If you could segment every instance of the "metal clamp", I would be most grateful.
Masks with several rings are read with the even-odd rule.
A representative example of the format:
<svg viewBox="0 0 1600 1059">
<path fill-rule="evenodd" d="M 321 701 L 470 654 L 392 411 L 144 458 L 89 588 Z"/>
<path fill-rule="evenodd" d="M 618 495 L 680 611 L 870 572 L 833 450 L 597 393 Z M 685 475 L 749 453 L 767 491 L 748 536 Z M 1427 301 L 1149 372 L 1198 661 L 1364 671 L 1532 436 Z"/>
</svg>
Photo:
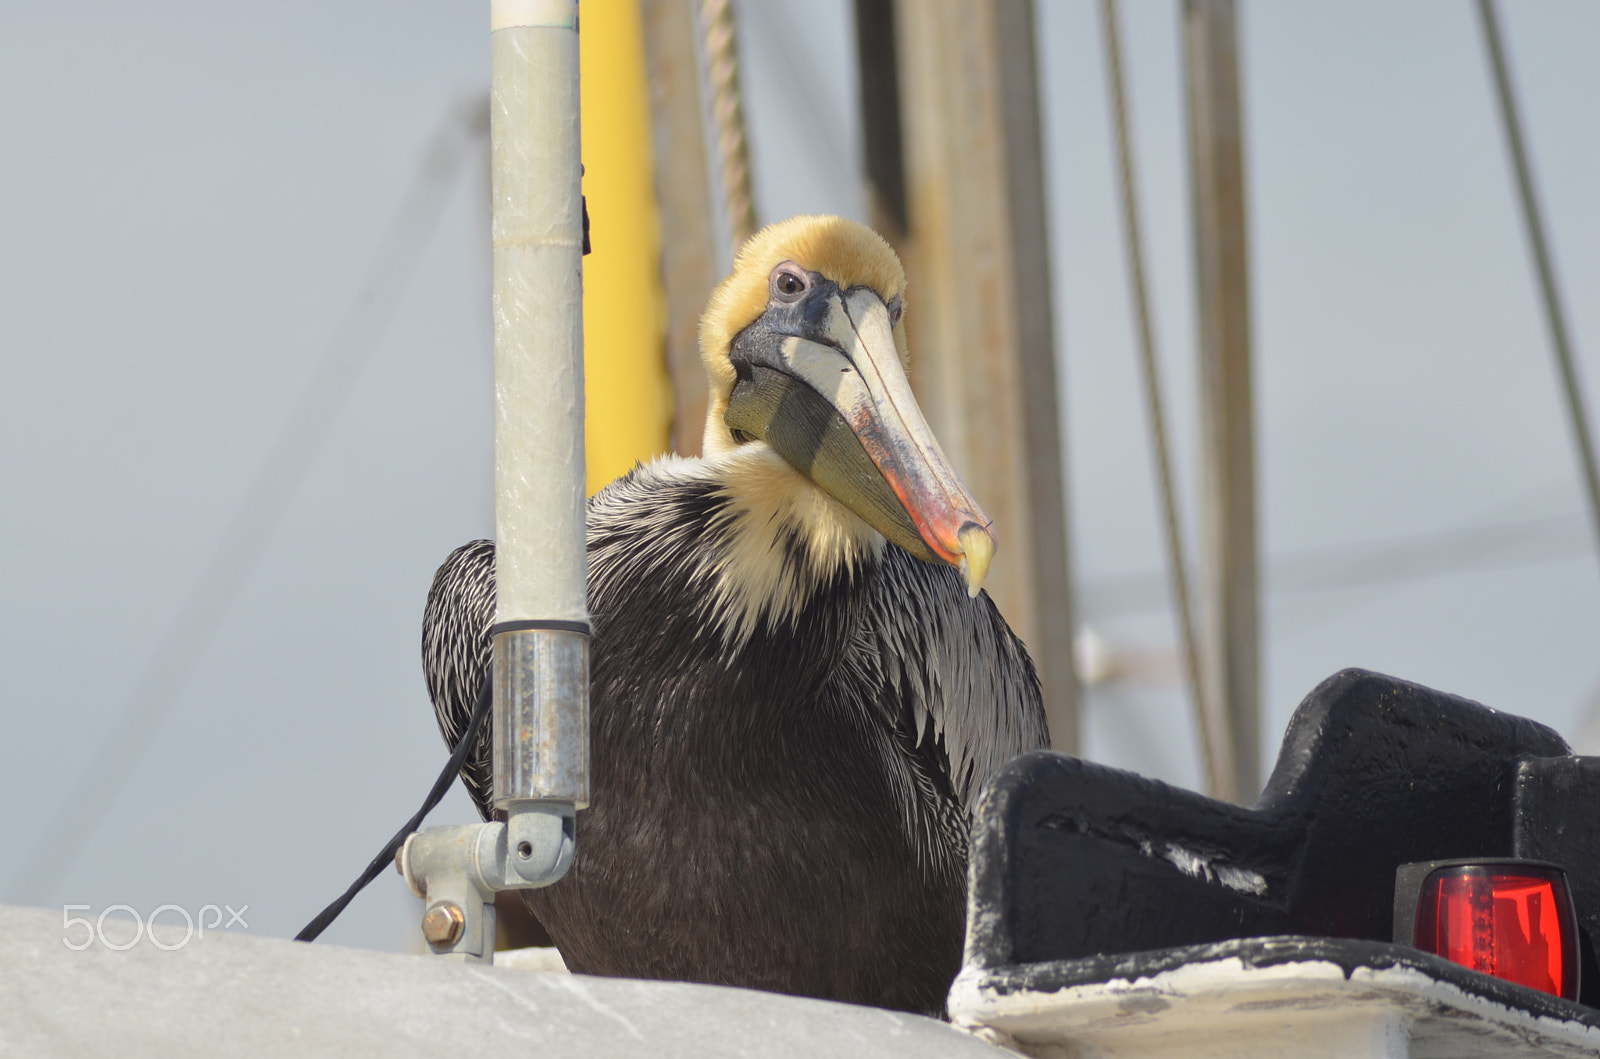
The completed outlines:
<svg viewBox="0 0 1600 1059">
<path fill-rule="evenodd" d="M 559 880 L 569 871 L 575 852 L 575 812 L 589 802 L 589 759 L 587 735 L 588 635 L 581 631 L 559 628 L 514 628 L 493 634 L 494 806 L 507 814 L 504 822 L 433 828 L 410 835 L 397 856 L 397 865 L 413 893 L 429 902 L 421 928 L 433 952 L 492 963 L 495 925 L 494 894 L 504 890 L 541 888 Z"/>
<path fill-rule="evenodd" d="M 544 802 L 520 802 L 505 822 L 431 828 L 409 836 L 397 855 L 397 866 L 412 893 L 428 902 L 421 930 L 434 954 L 459 956 L 470 962 L 492 962 L 496 922 L 493 896 L 503 890 L 542 888 L 561 879 L 570 867 L 575 850 L 574 837 L 575 814 L 571 804 Z"/>
</svg>

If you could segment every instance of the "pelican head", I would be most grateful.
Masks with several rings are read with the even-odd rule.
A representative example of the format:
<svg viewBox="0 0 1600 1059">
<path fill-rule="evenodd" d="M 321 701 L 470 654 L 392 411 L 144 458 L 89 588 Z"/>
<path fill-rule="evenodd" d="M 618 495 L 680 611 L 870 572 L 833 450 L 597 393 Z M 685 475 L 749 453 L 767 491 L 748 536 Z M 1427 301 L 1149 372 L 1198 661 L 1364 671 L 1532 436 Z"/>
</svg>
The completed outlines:
<svg viewBox="0 0 1600 1059">
<path fill-rule="evenodd" d="M 711 459 L 754 445 L 767 445 L 803 476 L 890 541 L 923 560 L 959 567 L 971 595 L 977 595 L 996 545 L 990 523 L 956 475 L 920 412 L 906 377 L 909 357 L 903 322 L 905 275 L 899 259 L 884 239 L 866 227 L 838 217 L 802 216 L 768 226 L 747 241 L 738 254 L 731 275 L 716 288 L 701 322 L 700 347 L 711 384 L 704 452 Z"/>
</svg>

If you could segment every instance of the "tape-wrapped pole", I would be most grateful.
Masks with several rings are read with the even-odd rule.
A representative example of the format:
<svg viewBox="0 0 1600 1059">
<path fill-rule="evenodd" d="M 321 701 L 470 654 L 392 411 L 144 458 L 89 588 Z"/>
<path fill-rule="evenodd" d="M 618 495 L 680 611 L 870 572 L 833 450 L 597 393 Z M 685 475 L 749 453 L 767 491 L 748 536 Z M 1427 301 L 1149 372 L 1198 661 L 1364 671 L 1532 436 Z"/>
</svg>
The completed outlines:
<svg viewBox="0 0 1600 1059">
<path fill-rule="evenodd" d="M 495 803 L 502 807 L 525 800 L 588 801 L 587 650 L 582 344 L 582 215 L 580 147 L 578 7 L 576 0 L 491 0 L 491 103 L 494 350 L 496 389 L 496 460 Z"/>
</svg>

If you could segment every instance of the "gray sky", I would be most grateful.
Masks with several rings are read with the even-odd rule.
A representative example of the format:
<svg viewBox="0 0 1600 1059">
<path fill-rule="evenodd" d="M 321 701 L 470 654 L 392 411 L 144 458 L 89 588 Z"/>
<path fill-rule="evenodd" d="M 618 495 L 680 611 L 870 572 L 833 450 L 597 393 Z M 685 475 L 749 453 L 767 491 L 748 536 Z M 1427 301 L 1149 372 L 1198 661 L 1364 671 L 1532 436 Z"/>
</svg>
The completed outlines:
<svg viewBox="0 0 1600 1059">
<path fill-rule="evenodd" d="M 488 81 L 483 12 L 457 4 L 115 5 L 0 5 L 0 496 L 0 678 L 12 734 L 0 750 L 1 898 L 51 905 L 249 904 L 253 931 L 287 936 L 342 889 L 417 804 L 443 759 L 416 660 L 421 608 L 431 572 L 452 546 L 491 530 L 487 256 L 481 162 L 467 160 L 437 229 L 335 425 L 192 669 L 170 689 L 150 748 L 101 822 L 57 836 L 80 850 L 59 886 L 28 894 L 15 869 L 87 768 L 208 563 L 347 314 L 440 119 Z M 1600 681 L 1600 566 L 1587 548 L 1574 464 L 1472 11 L 1467 3 L 1307 3 L 1243 6 L 1262 534 L 1269 569 L 1265 677 L 1269 755 L 1292 708 L 1316 682 L 1346 664 L 1381 669 L 1537 718 L 1576 736 Z M 1170 646 L 1170 616 L 1141 605 L 1162 562 L 1128 314 L 1096 8 L 1089 0 L 1041 0 L 1039 23 L 1075 553 L 1085 620 L 1120 644 Z M 1600 136 L 1599 6 L 1552 2 L 1507 6 L 1504 22 L 1590 407 L 1600 412 Z M 741 6 L 759 209 L 768 220 L 807 210 L 860 215 L 849 4 L 782 5 L 761 0 Z M 1175 5 L 1125 4 L 1126 35 L 1159 336 L 1185 486 L 1194 482 L 1193 303 Z M 1107 687 L 1089 697 L 1088 755 L 1192 786 L 1198 780 L 1184 699 L 1171 688 Z M 1498 566 L 1399 579 L 1419 558 L 1356 550 L 1341 565 L 1303 553 L 1541 519 L 1549 524 L 1488 555 Z M 411 948 L 414 902 L 387 873 L 326 936 L 347 944 Z M 468 801 L 453 791 L 434 821 L 471 819 Z M 1306 591 L 1315 578 L 1362 587 Z M 1468 543 L 1423 549 L 1447 559 Z"/>
<path fill-rule="evenodd" d="M 1536 717 L 1571 734 L 1600 677 L 1600 565 L 1585 553 L 1577 478 L 1473 11 L 1467 3 L 1401 4 L 1245 4 L 1243 51 L 1254 290 L 1262 547 L 1267 557 L 1539 517 L 1574 515 L 1564 559 L 1338 592 L 1288 593 L 1268 576 L 1265 687 L 1269 752 L 1295 704 L 1320 679 L 1346 664 L 1379 669 Z M 1090 4 L 1041 4 L 1053 161 L 1058 297 L 1065 333 L 1076 541 L 1082 577 L 1159 565 L 1157 527 L 1132 355 L 1096 20 Z M 1600 206 L 1593 193 L 1600 138 L 1591 107 L 1600 94 L 1600 73 L 1586 50 L 1600 24 L 1593 5 L 1507 5 L 1506 32 L 1591 409 L 1596 407 L 1595 351 L 1600 347 Z M 1195 434 L 1193 307 L 1175 5 L 1124 5 L 1161 343 L 1190 484 Z M 1171 696 L 1101 696 L 1089 720 L 1096 755 L 1137 763 L 1139 737 L 1155 742 L 1179 714 Z M 1167 617 L 1102 623 L 1132 639 L 1170 638 Z M 1193 754 L 1180 754 L 1168 774 L 1194 782 Z"/>
</svg>

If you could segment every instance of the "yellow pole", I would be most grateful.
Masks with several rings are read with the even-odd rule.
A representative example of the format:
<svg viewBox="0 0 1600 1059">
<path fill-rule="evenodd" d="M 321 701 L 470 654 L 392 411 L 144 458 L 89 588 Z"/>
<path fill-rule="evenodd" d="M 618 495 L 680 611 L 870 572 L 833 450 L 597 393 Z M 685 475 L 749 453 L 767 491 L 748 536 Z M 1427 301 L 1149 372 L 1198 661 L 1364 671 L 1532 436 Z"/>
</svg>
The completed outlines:
<svg viewBox="0 0 1600 1059">
<path fill-rule="evenodd" d="M 666 305 L 660 272 L 660 219 L 654 195 L 650 116 L 641 16 L 637 0 L 587 0 L 582 4 L 580 33 L 583 183 L 591 224 L 592 253 L 584 261 L 584 338 L 585 342 L 587 491 L 591 495 L 639 462 L 669 450 L 673 395 L 664 356 Z"/>
</svg>

